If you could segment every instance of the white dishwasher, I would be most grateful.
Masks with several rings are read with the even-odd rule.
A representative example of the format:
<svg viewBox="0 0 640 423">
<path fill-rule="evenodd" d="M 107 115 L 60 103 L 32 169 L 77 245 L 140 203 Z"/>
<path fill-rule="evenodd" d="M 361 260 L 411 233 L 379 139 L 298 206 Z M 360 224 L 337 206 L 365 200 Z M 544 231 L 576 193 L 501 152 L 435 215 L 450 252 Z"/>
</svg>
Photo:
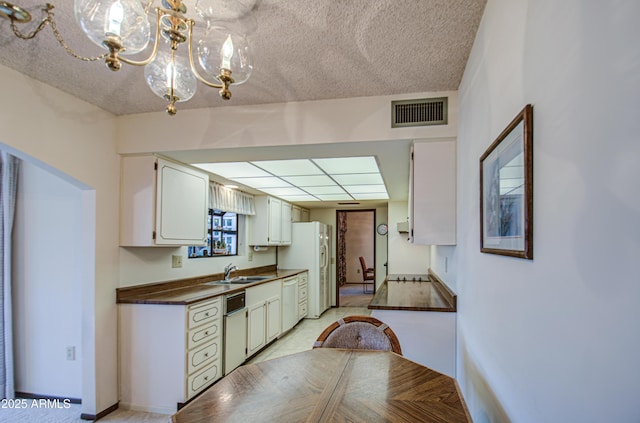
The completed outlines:
<svg viewBox="0 0 640 423">
<path fill-rule="evenodd" d="M 282 333 L 284 333 L 292 328 L 298 321 L 298 275 L 284 279 L 282 283 Z"/>
<path fill-rule="evenodd" d="M 224 306 L 224 375 L 228 374 L 244 362 L 246 358 L 247 326 L 247 314 L 245 304 L 245 291 L 225 296 Z"/>
</svg>

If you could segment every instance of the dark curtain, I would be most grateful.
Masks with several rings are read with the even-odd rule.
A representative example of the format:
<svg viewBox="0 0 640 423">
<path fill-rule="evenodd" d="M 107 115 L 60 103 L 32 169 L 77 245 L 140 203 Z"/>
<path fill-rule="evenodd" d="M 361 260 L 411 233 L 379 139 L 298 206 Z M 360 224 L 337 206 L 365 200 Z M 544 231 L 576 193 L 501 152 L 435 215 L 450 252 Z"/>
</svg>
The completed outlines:
<svg viewBox="0 0 640 423">
<path fill-rule="evenodd" d="M 346 243 L 345 241 L 347 229 L 347 214 L 344 212 L 337 212 L 337 243 L 336 247 L 337 251 L 337 273 L 338 285 L 342 287 L 346 282 L 347 267 L 346 262 Z"/>
</svg>

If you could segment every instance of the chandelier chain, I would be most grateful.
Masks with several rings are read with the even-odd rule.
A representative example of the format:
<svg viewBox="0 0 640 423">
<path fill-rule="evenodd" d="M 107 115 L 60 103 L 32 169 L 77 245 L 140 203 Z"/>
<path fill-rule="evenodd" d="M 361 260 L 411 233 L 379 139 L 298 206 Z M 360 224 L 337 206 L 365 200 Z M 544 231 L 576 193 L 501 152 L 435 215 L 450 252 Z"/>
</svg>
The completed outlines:
<svg viewBox="0 0 640 423">
<path fill-rule="evenodd" d="M 98 56 L 88 57 L 82 56 L 76 53 L 67 45 L 58 29 L 53 17 L 53 13 L 52 11 L 53 7 L 51 4 L 47 4 L 43 10 L 48 14 L 33 31 L 27 34 L 23 34 L 17 27 L 14 19 L 11 20 L 10 26 L 15 36 L 24 40 L 29 40 L 34 38 L 46 25 L 50 25 L 56 39 L 69 55 L 80 60 L 90 62 L 104 59 L 109 53 L 105 53 Z"/>
</svg>

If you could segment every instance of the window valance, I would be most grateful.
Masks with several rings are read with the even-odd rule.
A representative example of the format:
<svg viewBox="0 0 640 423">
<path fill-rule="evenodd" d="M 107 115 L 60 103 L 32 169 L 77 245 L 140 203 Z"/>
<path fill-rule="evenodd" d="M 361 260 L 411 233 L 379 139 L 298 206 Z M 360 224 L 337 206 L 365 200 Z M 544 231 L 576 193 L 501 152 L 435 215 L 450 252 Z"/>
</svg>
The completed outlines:
<svg viewBox="0 0 640 423">
<path fill-rule="evenodd" d="M 215 182 L 210 182 L 209 208 L 246 215 L 255 215 L 255 204 L 253 195 L 227 188 Z"/>
</svg>

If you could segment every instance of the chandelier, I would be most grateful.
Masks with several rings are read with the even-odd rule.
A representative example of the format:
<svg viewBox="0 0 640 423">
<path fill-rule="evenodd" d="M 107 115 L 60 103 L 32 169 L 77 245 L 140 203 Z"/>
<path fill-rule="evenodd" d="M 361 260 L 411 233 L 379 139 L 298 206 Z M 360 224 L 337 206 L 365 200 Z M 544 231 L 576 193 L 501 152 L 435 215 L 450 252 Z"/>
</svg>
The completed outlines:
<svg viewBox="0 0 640 423">
<path fill-rule="evenodd" d="M 155 7 L 155 34 L 149 18 L 153 0 L 143 2 L 139 0 L 75 0 L 74 7 L 76 21 L 90 40 L 107 51 L 98 56 L 86 57 L 75 53 L 63 39 L 54 20 L 53 5 L 47 3 L 43 10 L 46 15 L 32 32 L 26 34 L 19 31 L 18 24 L 27 24 L 31 19 L 31 14 L 23 8 L 0 0 L 0 16 L 10 19 L 12 32 L 21 39 L 33 39 L 45 26 L 50 25 L 58 43 L 73 57 L 85 61 L 104 60 L 109 70 L 118 71 L 123 63 L 136 66 L 143 66 L 146 83 L 155 94 L 168 101 L 167 111 L 169 115 L 176 115 L 176 103 L 190 100 L 196 91 L 198 81 L 205 85 L 219 90 L 220 97 L 228 101 L 231 97 L 230 84 L 238 85 L 247 81 L 253 68 L 244 29 L 239 23 L 239 18 L 249 12 L 251 7 L 246 5 L 249 1 L 217 0 L 196 0 L 194 8 L 198 16 L 204 23 L 204 30 L 197 40 L 193 40 L 196 21 L 186 16 L 187 8 L 182 0 L 162 0 L 162 7 Z M 145 60 L 133 60 L 130 56 L 143 52 L 152 43 L 151 54 Z M 204 77 L 199 69 L 203 69 Z"/>
</svg>

